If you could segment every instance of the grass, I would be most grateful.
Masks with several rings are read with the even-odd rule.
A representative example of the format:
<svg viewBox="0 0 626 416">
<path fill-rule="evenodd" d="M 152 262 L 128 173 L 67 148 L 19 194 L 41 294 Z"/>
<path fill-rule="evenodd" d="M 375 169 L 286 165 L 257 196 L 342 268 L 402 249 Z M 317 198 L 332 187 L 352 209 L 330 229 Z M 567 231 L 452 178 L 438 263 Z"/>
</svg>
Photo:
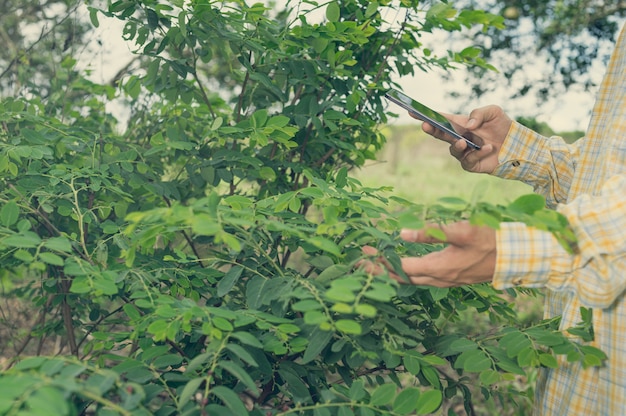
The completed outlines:
<svg viewBox="0 0 626 416">
<path fill-rule="evenodd" d="M 509 203 L 518 196 L 532 192 L 532 187 L 521 183 L 502 179 L 488 175 L 470 173 L 463 170 L 457 160 L 449 154 L 448 145 L 423 133 L 418 125 L 411 126 L 390 126 L 384 130 L 389 141 L 377 156 L 378 160 L 367 163 L 363 168 L 350 173 L 365 185 L 371 187 L 392 186 L 394 195 L 422 204 L 430 204 L 443 197 L 457 197 L 467 200 L 474 200 L 492 203 Z"/>
</svg>

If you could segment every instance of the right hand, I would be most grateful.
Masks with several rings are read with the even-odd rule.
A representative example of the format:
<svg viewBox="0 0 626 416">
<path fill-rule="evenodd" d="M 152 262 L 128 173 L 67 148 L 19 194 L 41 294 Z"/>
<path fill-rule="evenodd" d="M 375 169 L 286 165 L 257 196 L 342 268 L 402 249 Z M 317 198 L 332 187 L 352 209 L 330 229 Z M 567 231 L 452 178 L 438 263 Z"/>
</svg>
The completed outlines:
<svg viewBox="0 0 626 416">
<path fill-rule="evenodd" d="M 475 150 L 469 147 L 465 141 L 455 139 L 425 122 L 421 128 L 427 133 L 450 144 L 450 154 L 460 161 L 462 167 L 467 171 L 479 173 L 492 173 L 498 165 L 498 153 L 511 127 L 512 121 L 499 106 L 491 105 L 473 110 L 469 116 L 447 114 L 443 114 L 453 125 L 458 133 L 481 146 L 481 150 Z"/>
</svg>

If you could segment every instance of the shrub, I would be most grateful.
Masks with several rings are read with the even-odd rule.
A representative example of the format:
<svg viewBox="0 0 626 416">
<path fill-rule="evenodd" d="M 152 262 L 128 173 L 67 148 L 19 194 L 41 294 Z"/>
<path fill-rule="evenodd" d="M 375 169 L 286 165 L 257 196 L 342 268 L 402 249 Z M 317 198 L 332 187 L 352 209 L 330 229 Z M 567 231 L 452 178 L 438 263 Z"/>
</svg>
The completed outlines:
<svg viewBox="0 0 626 416">
<path fill-rule="evenodd" d="M 485 399 L 508 394 L 494 387 L 525 373 L 525 368 L 557 365 L 554 353 L 591 365 L 600 364 L 601 352 L 569 341 L 550 320 L 525 329 L 519 325 L 508 299 L 485 284 L 451 290 L 398 285 L 386 277 L 369 275 L 355 266 L 364 244 L 374 244 L 395 266 L 402 254 L 420 255 L 440 246 L 401 244 L 395 235 L 398 228 L 462 217 L 495 226 L 510 219 L 527 221 L 568 238 L 566 225 L 556 213 L 543 209 L 543 199 L 530 194 L 505 207 L 446 198 L 436 207 L 417 206 L 384 193 L 385 189 L 367 189 L 348 174 L 351 168 L 373 158 L 385 140 L 377 128 L 388 120 L 381 94 L 393 84 L 392 75 L 402 76 L 431 66 L 484 65 L 474 47 L 442 57 L 433 56 L 418 42 L 421 31 L 501 24 L 500 18 L 478 11 L 458 13 L 449 3 L 435 3 L 426 9 L 414 2 L 333 1 L 320 5 L 306 1 L 282 10 L 238 2 L 121 0 L 90 12 L 96 26 L 103 15 L 125 21 L 123 37 L 133 45 L 145 71 L 124 77 L 120 89 L 130 102 L 127 126 L 107 113 L 105 105 L 116 96 L 116 89 L 86 81 L 68 57 L 58 71 L 73 99 L 53 94 L 45 98 L 6 98 L 0 104 L 1 134 L 0 250 L 3 260 L 3 282 L 12 288 L 10 294 L 32 304 L 33 323 L 25 341 L 61 339 L 60 348 L 27 355 L 22 347 L 0 375 L 0 412 L 7 414 L 59 414 L 353 415 L 432 413 L 454 396 L 462 397 L 468 413 L 473 409 L 470 386 L 478 380 Z M 472 336 L 445 332 L 446 324 L 469 308 L 489 315 L 499 326 L 495 333 Z M 305 6 L 324 11 L 325 17 L 317 24 Z M 407 15 L 399 25 L 384 18 L 397 13 Z M 579 335 L 588 336 L 588 321 L 577 328 Z"/>
</svg>

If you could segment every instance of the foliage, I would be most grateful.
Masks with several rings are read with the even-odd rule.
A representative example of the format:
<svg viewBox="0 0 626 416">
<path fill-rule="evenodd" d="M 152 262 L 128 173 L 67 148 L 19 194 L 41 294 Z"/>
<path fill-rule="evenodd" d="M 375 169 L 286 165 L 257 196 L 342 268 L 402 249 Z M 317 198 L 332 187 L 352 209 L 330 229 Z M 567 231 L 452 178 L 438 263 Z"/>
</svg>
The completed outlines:
<svg viewBox="0 0 626 416">
<path fill-rule="evenodd" d="M 127 76 L 117 89 L 88 81 L 75 70 L 73 57 L 66 55 L 54 69 L 74 99 L 59 94 L 6 98 L 0 104 L 0 171 L 2 175 L 0 222 L 1 280 L 9 295 L 32 303 L 34 324 L 0 376 L 1 414 L 40 414 L 42 408 L 59 414 L 362 415 L 432 414 L 453 397 L 461 397 L 469 414 L 475 399 L 469 387 L 478 382 L 485 400 L 506 399 L 507 390 L 498 388 L 531 367 L 555 367 L 558 359 L 599 366 L 604 356 L 600 351 L 572 339 L 590 340 L 591 311 L 584 311 L 584 321 L 566 337 L 554 319 L 527 327 L 520 325 L 507 297 L 484 284 L 450 290 L 398 285 L 384 276 L 372 276 L 355 266 L 364 244 L 373 244 L 396 266 L 402 254 L 420 255 L 442 246 L 404 244 L 397 240 L 397 229 L 460 218 L 496 227 L 503 221 L 522 221 L 553 232 L 568 246 L 574 241 L 563 217 L 544 208 L 543 198 L 530 194 L 504 206 L 448 198 L 432 208 L 416 205 L 362 186 L 348 171 L 374 157 L 384 140 L 377 127 L 388 119 L 380 95 L 393 84 L 391 74 L 409 74 L 414 67 L 449 66 L 452 62 L 488 66 L 471 48 L 436 58 L 420 48 L 419 33 L 437 27 L 453 31 L 472 25 L 499 26 L 500 18 L 483 12 L 458 12 L 448 3 L 343 1 L 320 4 L 301 2 L 280 13 L 261 4 L 234 2 L 122 0 L 90 9 L 92 24 L 107 16 L 125 21 L 124 36 L 147 63 L 143 72 Z M 475 335 L 451 333 L 446 328 L 469 308 L 488 315 L 499 328 L 494 333 Z M 130 120 L 126 127 L 106 112 L 106 104 L 120 93 L 130 98 Z M 398 27 L 382 17 L 399 9 L 407 14 Z M 324 11 L 324 18 L 317 24 L 305 6 Z M 36 354 L 26 354 L 29 341 L 40 343 Z M 60 339 L 60 348 L 43 347 L 48 339 Z M 215 80 L 235 80 L 223 91 Z M 213 58 L 230 69 L 216 71 Z M 392 199 L 401 211 L 386 208 Z"/>
<path fill-rule="evenodd" d="M 46 96 L 55 88 L 58 93 L 62 84 L 51 86 L 56 81 L 64 81 L 55 77 L 55 67 L 65 55 L 75 52 L 76 39 L 81 39 L 89 28 L 89 23 L 72 18 L 80 3 L 72 0 L 51 0 L 46 2 L 13 0 L 4 0 L 0 6 L 0 16 L 2 16 L 2 25 L 0 29 L 0 38 L 4 46 L 0 51 L 0 96 L 9 96 L 21 92 L 28 92 Z"/>
<path fill-rule="evenodd" d="M 498 69 L 510 83 L 512 98 L 535 93 L 538 103 L 575 85 L 582 86 L 587 89 L 597 82 L 591 75 L 593 66 L 599 62 L 606 64 L 613 47 L 616 35 L 626 15 L 626 4 L 618 0 L 600 2 L 592 0 L 527 0 L 523 1 L 503 0 L 466 0 L 456 4 L 461 8 L 482 8 L 505 17 L 505 30 L 488 28 L 483 32 L 475 32 L 470 35 L 475 43 L 482 44 L 484 54 Z M 492 90 L 493 80 L 489 73 L 479 68 L 472 68 L 471 82 L 474 93 L 480 94 Z M 549 70 L 542 74 L 541 79 L 534 79 L 526 73 L 529 68 L 535 68 L 538 61 L 548 63 Z"/>
</svg>

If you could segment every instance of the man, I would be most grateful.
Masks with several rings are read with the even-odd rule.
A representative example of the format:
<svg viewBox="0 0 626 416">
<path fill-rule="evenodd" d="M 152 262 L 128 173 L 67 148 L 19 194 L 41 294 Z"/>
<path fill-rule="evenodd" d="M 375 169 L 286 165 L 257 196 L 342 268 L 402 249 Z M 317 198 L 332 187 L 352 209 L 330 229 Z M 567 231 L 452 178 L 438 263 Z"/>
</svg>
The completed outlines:
<svg viewBox="0 0 626 416">
<path fill-rule="evenodd" d="M 594 344 L 609 356 L 604 366 L 585 369 L 578 363 L 569 363 L 562 357 L 557 369 L 542 369 L 536 390 L 535 415 L 626 415 L 626 32 L 623 28 L 599 92 L 586 136 L 570 146 L 559 138 L 545 138 L 513 121 L 497 106 L 489 106 L 472 111 L 469 116 L 448 115 L 459 132 L 482 146 L 478 151 L 469 149 L 464 141 L 456 141 L 424 123 L 423 130 L 451 144 L 450 151 L 466 170 L 520 180 L 534 186 L 535 191 L 545 196 L 549 206 L 556 209 L 567 217 L 577 237 L 579 251 L 569 255 L 550 233 L 531 228 L 521 223 L 503 223 L 499 230 L 459 222 L 443 226 L 448 246 L 444 250 L 418 258 L 404 258 L 401 265 L 413 284 L 445 287 L 491 281 L 499 289 L 517 286 L 546 288 L 545 312 L 548 317 L 562 315 L 561 327 L 565 329 L 576 325 L 581 319 L 579 312 L 581 306 L 593 308 Z M 415 242 L 436 242 L 423 230 L 402 230 L 402 239 Z M 375 256 L 375 249 L 366 246 L 364 253 Z M 381 268 L 371 263 L 366 266 L 376 273 Z"/>
</svg>

